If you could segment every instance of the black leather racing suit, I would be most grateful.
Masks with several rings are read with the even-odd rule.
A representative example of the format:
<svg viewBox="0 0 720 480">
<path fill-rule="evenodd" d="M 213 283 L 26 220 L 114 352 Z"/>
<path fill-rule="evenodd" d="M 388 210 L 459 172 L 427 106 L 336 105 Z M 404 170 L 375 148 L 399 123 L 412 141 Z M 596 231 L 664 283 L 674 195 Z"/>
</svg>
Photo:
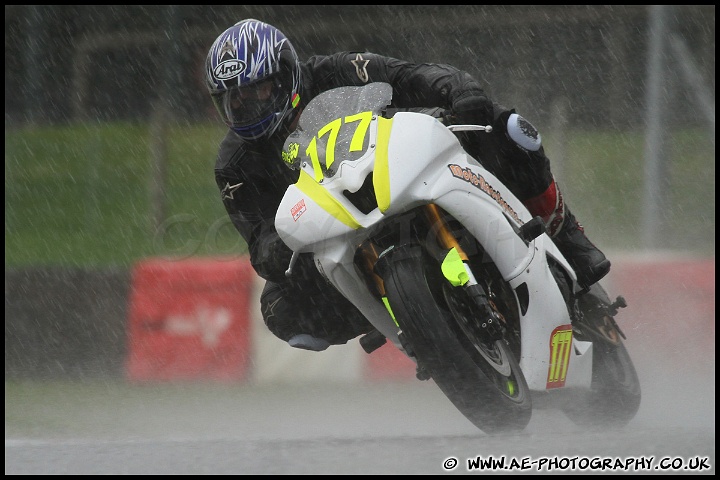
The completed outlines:
<svg viewBox="0 0 720 480">
<path fill-rule="evenodd" d="M 296 181 L 299 172 L 289 169 L 281 159 L 281 152 L 287 132 L 279 132 L 270 138 L 251 142 L 245 141 L 230 130 L 221 143 L 215 169 L 215 176 L 223 203 L 232 222 L 248 245 L 251 262 L 258 275 L 267 280 L 261 299 L 261 309 L 266 325 L 276 336 L 286 341 L 295 335 L 305 333 L 325 339 L 332 344 L 341 344 L 371 330 L 371 326 L 346 299 L 323 279 L 307 256 L 302 254 L 291 279 L 284 276 L 292 254 L 280 239 L 273 225 L 276 210 L 288 185 Z M 522 200 L 533 197 L 545 191 L 552 180 L 548 161 L 542 150 L 530 152 L 521 148 L 506 135 L 505 123 L 512 111 L 492 102 L 474 78 L 467 73 L 448 65 L 436 64 L 418 64 L 370 53 L 342 52 L 327 56 L 313 56 L 301 66 L 300 109 L 314 97 L 334 87 L 357 85 L 378 81 L 386 82 L 393 86 L 392 108 L 440 107 L 450 109 L 467 99 L 474 99 L 472 123 L 493 124 L 493 134 L 468 134 L 464 141 L 466 148 L 503 182 Z"/>
</svg>

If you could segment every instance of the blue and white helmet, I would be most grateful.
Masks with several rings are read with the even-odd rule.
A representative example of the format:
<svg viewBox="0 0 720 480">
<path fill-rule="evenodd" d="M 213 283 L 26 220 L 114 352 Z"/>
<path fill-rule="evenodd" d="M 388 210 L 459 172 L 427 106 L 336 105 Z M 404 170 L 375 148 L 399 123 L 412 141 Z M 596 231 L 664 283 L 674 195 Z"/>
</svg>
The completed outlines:
<svg viewBox="0 0 720 480">
<path fill-rule="evenodd" d="M 293 113 L 299 102 L 300 80 L 300 66 L 298 57 L 292 45 L 282 32 L 269 24 L 253 19 L 246 19 L 225 30 L 212 44 L 206 60 L 206 83 L 213 102 L 225 123 L 241 137 L 252 140 L 272 135 L 280 127 L 294 118 Z"/>
</svg>

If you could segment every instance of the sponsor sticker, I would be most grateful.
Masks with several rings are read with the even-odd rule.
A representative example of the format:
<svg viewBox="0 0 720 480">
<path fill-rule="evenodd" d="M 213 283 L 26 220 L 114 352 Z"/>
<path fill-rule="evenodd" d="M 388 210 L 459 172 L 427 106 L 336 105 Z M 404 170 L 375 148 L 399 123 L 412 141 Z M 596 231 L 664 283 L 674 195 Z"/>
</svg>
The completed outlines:
<svg viewBox="0 0 720 480">
<path fill-rule="evenodd" d="M 306 211 L 306 205 L 303 198 L 299 202 L 294 205 L 291 209 L 291 214 L 293 218 L 294 221 L 297 221 L 302 214 Z"/>
<path fill-rule="evenodd" d="M 564 386 L 569 365 L 572 342 L 572 325 L 563 325 L 558 327 L 552 332 L 550 342 L 550 355 L 549 368 L 546 388 L 559 388 Z"/>
</svg>

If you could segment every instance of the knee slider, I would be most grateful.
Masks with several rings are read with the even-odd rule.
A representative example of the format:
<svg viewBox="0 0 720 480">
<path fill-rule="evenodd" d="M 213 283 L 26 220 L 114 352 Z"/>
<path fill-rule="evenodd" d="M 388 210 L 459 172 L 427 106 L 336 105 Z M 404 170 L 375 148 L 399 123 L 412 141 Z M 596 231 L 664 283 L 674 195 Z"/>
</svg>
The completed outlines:
<svg viewBox="0 0 720 480">
<path fill-rule="evenodd" d="M 282 289 L 276 284 L 268 282 L 264 290 L 261 295 L 260 302 L 261 313 L 264 323 L 273 334 L 282 340 L 286 341 L 298 332 L 294 316 L 295 312 L 290 311 L 290 307 L 287 302 L 282 296 Z"/>
<path fill-rule="evenodd" d="M 541 135 L 533 125 L 523 117 L 515 113 L 509 115 L 506 126 L 509 138 L 515 142 L 520 147 L 525 150 L 532 152 L 538 151 L 541 147 Z"/>
</svg>

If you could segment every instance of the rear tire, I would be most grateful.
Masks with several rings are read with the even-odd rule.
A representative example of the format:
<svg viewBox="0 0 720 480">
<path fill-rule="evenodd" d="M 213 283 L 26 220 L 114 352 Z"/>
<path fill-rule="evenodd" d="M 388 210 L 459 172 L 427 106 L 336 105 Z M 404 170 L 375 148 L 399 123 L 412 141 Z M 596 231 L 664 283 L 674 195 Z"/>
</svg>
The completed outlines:
<svg viewBox="0 0 720 480">
<path fill-rule="evenodd" d="M 632 360 L 620 335 L 606 319 L 602 309 L 611 303 L 601 285 L 597 284 L 580 301 L 580 307 L 586 315 L 577 333 L 579 339 L 593 341 L 593 360 L 591 389 L 589 393 L 574 399 L 565 405 L 564 412 L 575 424 L 587 427 L 618 427 L 623 426 L 633 419 L 639 409 L 641 401 L 641 391 L 639 379 Z"/>
<path fill-rule="evenodd" d="M 378 264 L 378 271 L 383 278 L 389 303 L 402 332 L 401 337 L 411 355 L 415 357 L 419 367 L 427 372 L 446 396 L 464 416 L 483 432 L 490 434 L 522 431 L 531 420 L 532 402 L 528 387 L 519 365 L 508 344 L 503 339 L 477 346 L 477 341 L 467 336 L 447 307 L 443 297 L 443 286 L 447 281 L 441 276 L 439 266 L 418 246 L 394 247 L 383 254 Z"/>
</svg>

